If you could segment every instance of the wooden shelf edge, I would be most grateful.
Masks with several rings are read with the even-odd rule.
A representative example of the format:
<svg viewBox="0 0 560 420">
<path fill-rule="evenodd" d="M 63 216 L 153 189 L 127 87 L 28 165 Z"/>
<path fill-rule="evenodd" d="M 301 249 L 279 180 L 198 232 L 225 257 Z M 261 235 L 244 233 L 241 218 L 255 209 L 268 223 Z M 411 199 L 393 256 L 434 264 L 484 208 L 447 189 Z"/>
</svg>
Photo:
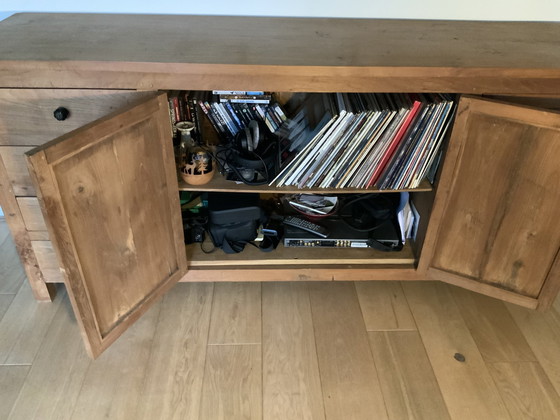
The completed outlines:
<svg viewBox="0 0 560 420">
<path fill-rule="evenodd" d="M 259 186 L 250 186 L 226 180 L 220 173 L 216 173 L 211 181 L 203 185 L 189 185 L 183 179 L 179 179 L 179 191 L 186 191 L 224 192 L 254 193 L 266 193 L 289 194 L 305 193 L 312 194 L 340 194 L 363 193 L 381 193 L 404 192 L 431 192 L 433 188 L 429 181 L 425 179 L 421 182 L 419 188 L 392 190 L 381 190 L 373 188 L 366 189 L 362 188 L 300 188 L 293 186 L 288 186 L 278 187 L 265 185 Z"/>
<path fill-rule="evenodd" d="M 313 268 L 292 267 L 246 268 L 225 267 L 207 268 L 190 268 L 180 281 L 185 282 L 255 282 L 308 281 L 423 281 L 428 279 L 421 276 L 412 264 L 404 266 L 362 267 L 330 267 L 326 266 Z"/>
<path fill-rule="evenodd" d="M 344 266 L 358 267 L 367 266 L 371 267 L 386 266 L 414 266 L 416 259 L 411 245 L 408 241 L 400 252 L 388 252 L 378 251 L 370 248 L 364 249 L 332 248 L 307 248 L 303 247 L 285 248 L 282 243 L 274 251 L 265 253 L 252 246 L 246 246 L 242 252 L 237 254 L 226 254 L 220 248 L 211 253 L 204 253 L 198 243 L 186 245 L 187 260 L 189 268 L 213 268 L 220 269 L 229 267 L 240 268 L 250 268 L 269 269 L 275 266 L 281 268 L 329 267 Z"/>
</svg>

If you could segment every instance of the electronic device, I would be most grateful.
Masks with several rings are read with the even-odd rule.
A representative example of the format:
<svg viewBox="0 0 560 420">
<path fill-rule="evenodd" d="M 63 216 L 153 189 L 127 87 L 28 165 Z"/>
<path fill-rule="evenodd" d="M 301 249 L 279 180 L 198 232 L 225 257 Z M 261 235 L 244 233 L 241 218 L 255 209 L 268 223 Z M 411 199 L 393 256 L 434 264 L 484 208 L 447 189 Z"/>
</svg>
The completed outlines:
<svg viewBox="0 0 560 420">
<path fill-rule="evenodd" d="M 379 243 L 389 248 L 398 247 L 400 239 L 398 234 L 395 229 L 394 224 L 389 220 L 383 221 L 376 229 L 369 231 L 364 231 L 356 229 L 350 226 L 342 220 L 337 218 L 328 218 L 320 220 L 323 227 L 329 232 L 326 238 L 320 237 L 301 229 L 286 224 L 284 235 L 284 247 L 291 247 L 356 248 L 363 248 L 374 247 L 372 242 Z"/>
<path fill-rule="evenodd" d="M 322 226 L 301 218 L 293 216 L 288 216 L 284 218 L 283 223 L 292 227 L 300 229 L 322 238 L 327 238 L 329 232 L 326 228 Z"/>
</svg>

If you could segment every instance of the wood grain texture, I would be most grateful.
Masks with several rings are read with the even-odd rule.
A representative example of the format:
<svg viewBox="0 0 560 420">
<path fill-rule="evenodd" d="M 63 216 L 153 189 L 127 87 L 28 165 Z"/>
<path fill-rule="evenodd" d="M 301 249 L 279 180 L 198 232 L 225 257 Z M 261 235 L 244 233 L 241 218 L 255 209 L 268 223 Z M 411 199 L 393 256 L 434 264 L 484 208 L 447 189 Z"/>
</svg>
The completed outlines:
<svg viewBox="0 0 560 420">
<path fill-rule="evenodd" d="M 8 47 L 0 48 L 4 71 L 0 72 L 0 85 L 21 87 L 81 87 L 85 86 L 152 89 L 230 89 L 283 91 L 407 91 L 411 90 L 486 93 L 558 93 L 558 65 L 559 55 L 554 47 L 558 42 L 558 24 L 539 22 L 474 22 L 411 20 L 242 17 L 43 14 L 18 14 L 1 23 L 0 35 Z M 137 43 L 137 33 L 144 34 L 142 46 Z M 254 37 L 256 32 L 267 36 Z"/>
<path fill-rule="evenodd" d="M 403 330 L 416 330 L 416 326 L 401 286 L 399 282 L 356 282 L 355 286 L 365 324 L 368 331 Z"/>
<path fill-rule="evenodd" d="M 207 341 L 211 309 L 213 284 L 179 284 L 165 295 L 161 303 L 160 313 L 149 359 L 146 364 L 147 371 L 134 418 L 149 420 L 157 418 L 172 419 L 198 419 L 199 415 L 206 355 Z"/>
<path fill-rule="evenodd" d="M 377 265 L 410 266 L 414 264 L 416 260 L 412 251 L 410 244 L 405 245 L 401 251 L 389 256 L 387 252 L 370 249 L 344 249 L 285 247 L 281 243 L 273 252 L 264 254 L 257 248 L 248 246 L 241 253 L 233 254 L 226 254 L 220 250 L 212 253 L 204 253 L 201 249 L 200 244 L 196 243 L 187 246 L 187 256 L 191 267 L 246 266 L 264 267 L 273 265 L 282 266 L 290 265 L 308 267 L 328 264 L 337 265 Z"/>
<path fill-rule="evenodd" d="M 208 346 L 207 351 L 201 407 L 199 419 L 204 420 L 241 419 L 245 420 L 262 418 L 262 404 L 261 345 L 256 343 L 251 345 L 230 345 Z"/>
<path fill-rule="evenodd" d="M 3 161 L 15 196 L 36 196 L 36 193 L 32 184 L 32 182 L 28 172 L 24 153 L 31 149 L 30 147 L 24 146 L 0 146 L 0 156 Z"/>
<path fill-rule="evenodd" d="M 434 283 L 404 283 L 403 287 L 427 353 L 451 417 L 455 419 L 471 419 L 476 418 L 509 419 L 509 415 L 479 351 L 446 285 Z M 457 353 L 462 354 L 467 361 L 461 362 L 453 357 Z"/>
<path fill-rule="evenodd" d="M 92 355 L 97 355 L 113 341 L 159 297 L 185 273 L 186 266 L 181 226 L 177 221 L 179 210 L 177 194 L 177 181 L 169 154 L 171 149 L 168 107 L 165 95 L 161 95 L 112 115 L 34 151 L 28 156 L 33 179 L 40 186 L 38 190 L 43 210 L 49 215 L 48 224 L 50 236 L 66 274 L 66 282 Z M 126 116 L 134 116 L 134 124 L 129 120 Z"/>
<path fill-rule="evenodd" d="M 27 283 L 23 283 L 0 322 L 0 364 L 31 364 L 36 356 L 47 331 L 63 299 L 64 293 L 51 304 L 34 302 L 32 291 Z"/>
<path fill-rule="evenodd" d="M 387 414 L 376 368 L 370 350 L 366 331 L 355 290 L 351 283 L 314 283 L 309 285 L 316 345 L 326 418 L 355 420 L 362 419 L 387 419 Z"/>
<path fill-rule="evenodd" d="M 1 156 L 0 157 L 0 207 L 2 207 L 5 217 L 5 221 L 8 226 L 12 238 L 16 246 L 17 253 L 23 267 L 36 299 L 42 301 L 51 301 L 55 295 L 55 288 L 51 285 L 47 285 L 45 282 L 31 247 L 30 237 L 24 223 L 21 211 L 13 191 L 11 183 Z"/>
<path fill-rule="evenodd" d="M 0 418 L 7 419 L 20 392 L 26 377 L 30 369 L 30 365 L 23 365 L 17 366 L 0 366 Z"/>
<path fill-rule="evenodd" d="M 37 197 L 17 197 L 17 202 L 22 215 L 25 226 L 28 231 L 45 231 L 47 230 L 44 218 Z"/>
<path fill-rule="evenodd" d="M 368 332 L 371 349 L 377 369 L 389 418 L 397 420 L 412 419 L 441 420 L 450 419 L 449 414 L 420 336 L 417 331 L 385 331 L 385 332 Z"/>
<path fill-rule="evenodd" d="M 181 280 L 187 282 L 191 281 L 220 282 L 262 282 L 277 281 L 281 282 L 290 281 L 362 281 L 373 280 L 388 281 L 397 280 L 412 281 L 427 280 L 415 270 L 414 266 L 387 266 L 383 265 L 373 266 L 361 266 L 357 267 L 350 265 L 336 265 L 324 267 L 308 268 L 288 265 L 280 266 L 257 267 L 244 269 L 233 266 L 220 266 L 219 270 L 208 268 L 203 269 L 191 268 Z"/>
<path fill-rule="evenodd" d="M 506 363 L 490 363 L 488 368 L 496 384 L 512 418 L 521 420 L 532 419 L 553 419 L 560 418 L 560 398 L 540 365 L 534 362 L 526 362 Z"/>
<path fill-rule="evenodd" d="M 263 377 L 263 420 L 303 419 L 309 420 L 313 419 L 324 420 L 323 396 L 321 386 L 307 283 L 267 283 L 262 285 Z"/>
<path fill-rule="evenodd" d="M 208 183 L 204 184 L 204 190 L 214 192 L 230 192 L 267 193 L 296 194 L 302 191 L 296 186 L 275 186 L 263 185 L 251 186 L 238 184 L 226 179 L 223 175 L 216 171 L 214 177 Z M 379 190 L 375 188 L 349 188 L 339 189 L 333 188 L 306 188 L 306 193 L 331 194 L 351 194 L 367 192 L 384 193 L 388 193 L 396 191 L 427 192 L 432 191 L 433 187 L 428 180 L 424 179 L 417 188 L 412 189 L 392 190 Z M 179 182 L 179 189 L 182 191 L 200 191 L 200 186 L 187 184 L 182 178 Z M 278 100 L 278 97 L 286 92 L 275 93 L 275 99 Z"/>
<path fill-rule="evenodd" d="M 71 131 L 79 128 L 135 101 L 150 94 L 139 92 L 89 89 L 85 90 L 51 89 L 1 89 L 0 94 L 0 145 L 21 146 L 25 145 L 34 146 L 41 145 Z M 53 113 L 58 107 L 66 107 L 70 112 L 69 117 L 62 122 L 55 119 Z M 11 149 L 10 155 L 17 159 L 18 148 Z M 18 163 L 10 160 L 9 168 L 13 168 Z"/>
<path fill-rule="evenodd" d="M 78 419 L 93 418 L 108 418 L 118 420 L 128 420 L 136 410 L 142 398 L 142 390 L 150 356 L 151 348 L 161 306 L 159 301 L 134 325 L 109 349 L 94 362 L 90 364 L 86 373 L 72 413 L 72 418 Z"/>
<path fill-rule="evenodd" d="M 554 157 L 560 154 L 560 114 L 471 98 L 463 98 L 457 119 L 458 125 L 464 129 L 455 130 L 451 141 L 462 145 L 452 179 L 452 184 L 443 215 L 438 227 L 437 250 L 431 263 L 434 268 L 520 294 L 532 298 L 538 297 L 560 247 L 560 232 L 554 220 L 560 201 L 560 184 L 553 181 L 559 177 L 560 173 Z"/>
<path fill-rule="evenodd" d="M 72 419 L 72 414 L 88 368 L 91 362 L 85 351 L 73 313 L 67 296 L 60 299 L 62 303 L 55 315 L 52 322 L 46 331 L 45 337 L 11 413 L 10 420 L 48 420 L 52 419 L 67 420 Z M 28 305 L 37 305 L 33 300 L 28 299 Z"/>
<path fill-rule="evenodd" d="M 213 300 L 213 304 L 208 342 L 209 345 L 216 344 L 248 344 L 261 343 L 261 283 L 220 283 L 215 285 Z"/>
<path fill-rule="evenodd" d="M 31 245 L 42 273 L 46 282 L 53 283 L 62 283 L 64 280 L 62 275 L 57 257 L 51 242 L 49 241 L 31 241 Z"/>
<path fill-rule="evenodd" d="M 492 298 L 455 287 L 450 287 L 451 292 L 465 322 L 484 359 L 487 363 L 504 362 L 535 361 L 535 356 L 518 326 L 503 303 Z"/>
<path fill-rule="evenodd" d="M 546 373 L 558 394 L 560 395 L 560 353 L 558 350 L 560 347 L 560 314 L 553 309 L 545 313 L 537 312 L 518 307 L 514 305 L 506 304 L 509 311 L 518 325 L 534 353 L 538 361 Z"/>
</svg>

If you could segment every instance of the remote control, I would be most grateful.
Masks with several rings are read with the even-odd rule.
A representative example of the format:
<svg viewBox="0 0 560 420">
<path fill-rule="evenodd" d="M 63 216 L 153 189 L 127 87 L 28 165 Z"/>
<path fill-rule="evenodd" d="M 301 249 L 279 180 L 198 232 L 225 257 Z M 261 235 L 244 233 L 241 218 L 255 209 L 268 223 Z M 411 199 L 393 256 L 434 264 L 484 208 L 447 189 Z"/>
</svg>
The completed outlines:
<svg viewBox="0 0 560 420">
<path fill-rule="evenodd" d="M 324 227 L 308 221 L 298 217 L 290 216 L 284 217 L 283 223 L 287 225 L 295 227 L 306 231 L 316 235 L 323 238 L 328 238 L 328 230 Z"/>
</svg>

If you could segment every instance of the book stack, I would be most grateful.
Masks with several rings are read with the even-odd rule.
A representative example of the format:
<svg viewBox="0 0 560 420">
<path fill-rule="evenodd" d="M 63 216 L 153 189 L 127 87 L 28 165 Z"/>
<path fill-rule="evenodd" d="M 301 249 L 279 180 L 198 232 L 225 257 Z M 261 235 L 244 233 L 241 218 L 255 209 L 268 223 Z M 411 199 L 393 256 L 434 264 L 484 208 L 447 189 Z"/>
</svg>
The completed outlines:
<svg viewBox="0 0 560 420">
<path fill-rule="evenodd" d="M 263 92 L 235 91 L 213 91 L 211 95 L 210 92 L 201 92 L 202 97 L 196 102 L 200 108 L 208 118 L 214 128 L 223 140 L 231 140 L 253 120 L 262 121 L 271 133 L 275 133 L 282 125 L 287 118 L 279 105 L 272 100 L 272 96 Z"/>
<path fill-rule="evenodd" d="M 350 188 L 409 189 L 416 188 L 425 177 L 437 155 L 453 115 L 455 107 L 452 96 L 443 94 L 354 94 L 324 94 L 324 116 L 313 132 L 313 137 L 302 140 L 296 140 L 301 150 L 290 159 L 270 185 L 285 186 L 296 186 L 300 188 Z"/>
<path fill-rule="evenodd" d="M 201 138 L 200 118 L 196 108 L 197 99 L 201 92 L 195 91 L 183 91 L 176 90 L 169 92 L 168 99 L 169 111 L 174 137 L 177 135 L 176 123 L 186 121 L 194 122 L 195 128 L 191 134 L 195 141 L 200 142 Z"/>
</svg>

